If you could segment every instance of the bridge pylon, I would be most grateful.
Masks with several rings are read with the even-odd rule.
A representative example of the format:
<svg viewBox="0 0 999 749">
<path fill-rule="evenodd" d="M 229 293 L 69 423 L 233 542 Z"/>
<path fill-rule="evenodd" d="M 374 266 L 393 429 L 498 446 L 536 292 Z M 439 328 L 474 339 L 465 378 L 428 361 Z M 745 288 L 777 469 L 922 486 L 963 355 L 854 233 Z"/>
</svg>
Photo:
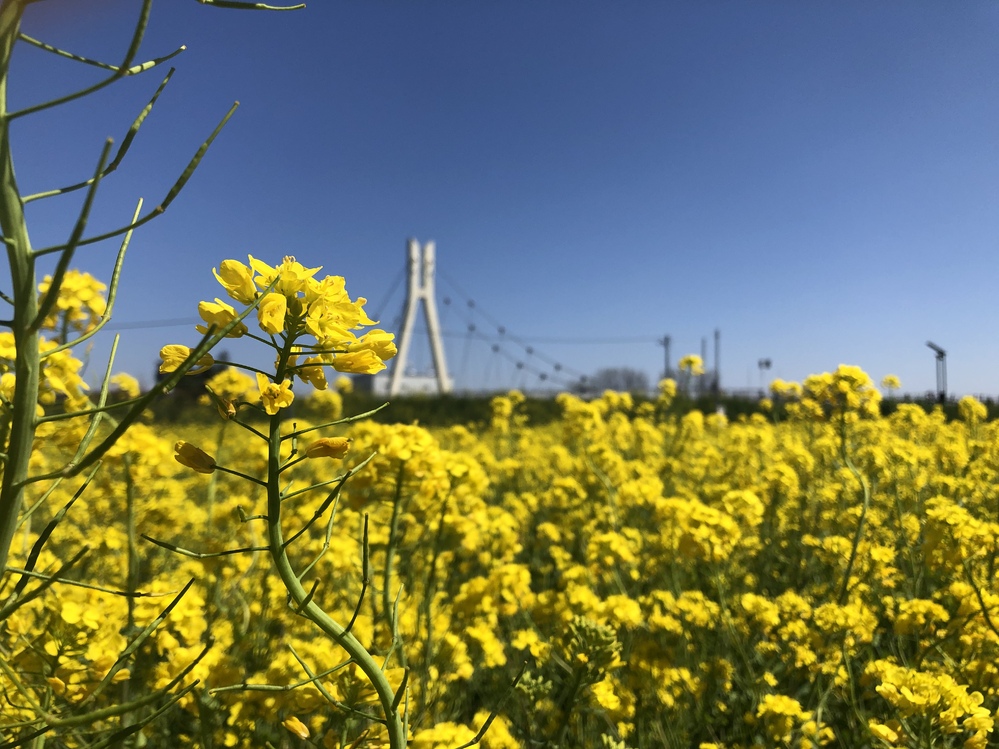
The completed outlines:
<svg viewBox="0 0 999 749">
<path fill-rule="evenodd" d="M 389 396 L 394 397 L 402 392 L 425 391 L 426 378 L 414 377 L 406 373 L 407 361 L 413 337 L 413 330 L 421 303 L 424 311 L 435 372 L 437 394 L 451 393 L 454 384 L 448 373 L 435 298 L 435 243 L 430 241 L 421 246 L 417 240 L 410 238 L 408 242 L 408 284 L 402 329 L 389 385 Z"/>
</svg>

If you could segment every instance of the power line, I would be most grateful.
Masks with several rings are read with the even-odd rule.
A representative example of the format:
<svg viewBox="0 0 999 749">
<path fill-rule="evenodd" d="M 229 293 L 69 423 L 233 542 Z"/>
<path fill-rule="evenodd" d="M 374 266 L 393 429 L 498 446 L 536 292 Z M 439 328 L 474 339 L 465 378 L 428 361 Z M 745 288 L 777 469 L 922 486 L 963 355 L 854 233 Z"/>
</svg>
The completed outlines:
<svg viewBox="0 0 999 749">
<path fill-rule="evenodd" d="M 200 318 L 174 318 L 170 319 L 148 320 L 142 321 L 117 323 L 113 322 L 109 323 L 104 329 L 108 330 L 145 329 L 170 327 L 189 326 L 193 326 L 204 323 Z"/>
</svg>

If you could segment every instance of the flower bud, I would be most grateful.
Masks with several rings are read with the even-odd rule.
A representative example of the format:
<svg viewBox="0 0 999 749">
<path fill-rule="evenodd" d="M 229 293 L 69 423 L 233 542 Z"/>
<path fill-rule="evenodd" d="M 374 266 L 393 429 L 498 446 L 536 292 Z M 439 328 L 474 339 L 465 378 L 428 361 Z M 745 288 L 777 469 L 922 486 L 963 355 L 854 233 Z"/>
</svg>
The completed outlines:
<svg viewBox="0 0 999 749">
<path fill-rule="evenodd" d="M 189 347 L 177 344 L 171 344 L 163 347 L 160 352 L 162 362 L 159 368 L 159 373 L 170 373 L 178 369 L 190 356 L 192 351 Z M 210 354 L 204 354 L 186 374 L 191 375 L 198 374 L 211 368 L 216 363 Z"/>
<path fill-rule="evenodd" d="M 175 446 L 175 459 L 181 464 L 194 470 L 199 473 L 210 474 L 214 472 L 216 468 L 216 462 L 214 458 L 199 448 L 185 441 L 178 441 Z"/>
<path fill-rule="evenodd" d="M 282 721 L 282 726 L 295 736 L 304 740 L 309 738 L 310 732 L 307 726 L 298 718 L 294 716 L 291 716 Z"/>
<path fill-rule="evenodd" d="M 321 458 L 330 458 L 341 459 L 346 455 L 349 449 L 349 439 L 344 437 L 334 437 L 330 438 L 321 438 L 316 440 L 305 448 L 305 456 L 310 459 Z"/>
<path fill-rule="evenodd" d="M 238 317 L 233 307 L 217 298 L 214 303 L 204 301 L 200 302 L 198 308 L 200 316 L 210 326 L 222 328 L 228 325 Z M 227 334 L 228 338 L 239 338 L 249 331 L 244 323 L 240 322 Z M 204 325 L 199 325 L 195 327 L 199 333 L 206 334 L 210 328 Z"/>
<path fill-rule="evenodd" d="M 213 274 L 226 290 L 230 297 L 246 305 L 251 304 L 256 297 L 257 290 L 252 278 L 252 271 L 244 264 L 235 260 L 224 260 L 220 267 L 221 273 L 213 269 Z"/>
<path fill-rule="evenodd" d="M 232 400 L 226 399 L 219 399 L 215 401 L 217 409 L 221 417 L 225 420 L 231 420 L 235 418 L 237 414 L 237 409 L 235 404 Z"/>
</svg>

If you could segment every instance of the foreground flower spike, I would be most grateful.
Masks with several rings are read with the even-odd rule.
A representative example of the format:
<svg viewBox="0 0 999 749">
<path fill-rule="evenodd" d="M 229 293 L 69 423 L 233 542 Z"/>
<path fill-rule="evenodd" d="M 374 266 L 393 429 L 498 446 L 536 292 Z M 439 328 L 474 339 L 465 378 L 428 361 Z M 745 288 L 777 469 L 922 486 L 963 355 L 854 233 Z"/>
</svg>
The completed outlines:
<svg viewBox="0 0 999 749">
<path fill-rule="evenodd" d="M 321 389 L 327 384 L 321 368 L 330 365 L 337 371 L 356 374 L 373 374 L 385 369 L 385 361 L 397 355 L 393 334 L 379 329 L 360 334 L 356 331 L 375 324 L 364 311 L 365 298 L 350 299 L 342 276 L 315 277 L 321 266 L 307 268 L 291 256 L 285 256 L 280 264 L 273 266 L 248 255 L 249 265 L 236 260 L 224 260 L 219 271 L 212 272 L 230 297 L 244 304 L 257 304 L 256 317 L 260 329 L 270 336 L 280 337 L 293 355 L 309 354 L 305 367 L 313 364 L 312 369 L 296 368 L 293 361 L 291 373 Z M 217 298 L 215 303 L 202 302 L 199 311 L 206 323 L 218 325 L 231 321 L 238 312 Z M 298 343 L 303 336 L 314 336 L 315 344 Z M 248 331 L 237 329 L 239 336 Z"/>
<path fill-rule="evenodd" d="M 206 474 L 210 474 L 214 472 L 216 468 L 216 462 L 214 458 L 196 446 L 184 441 L 178 441 L 175 446 L 175 458 L 179 463 L 200 473 Z"/>
<path fill-rule="evenodd" d="M 159 372 L 164 374 L 176 371 L 186 360 L 190 356 L 192 351 L 189 347 L 177 344 L 171 344 L 163 347 L 160 352 L 162 362 L 159 368 Z M 216 362 L 210 354 L 204 354 L 186 374 L 191 375 L 199 374 L 211 368 Z"/>
<path fill-rule="evenodd" d="M 320 458 L 329 458 L 340 459 L 346 456 L 349 449 L 349 439 L 344 437 L 335 437 L 331 438 L 321 438 L 316 440 L 306 447 L 304 452 L 307 458 L 311 459 Z"/>
</svg>

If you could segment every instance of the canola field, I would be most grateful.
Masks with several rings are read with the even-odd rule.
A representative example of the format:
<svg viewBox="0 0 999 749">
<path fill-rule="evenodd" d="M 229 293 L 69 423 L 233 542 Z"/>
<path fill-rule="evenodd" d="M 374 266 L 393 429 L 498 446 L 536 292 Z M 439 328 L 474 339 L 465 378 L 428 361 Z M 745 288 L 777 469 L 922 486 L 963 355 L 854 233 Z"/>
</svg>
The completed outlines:
<svg viewBox="0 0 999 749">
<path fill-rule="evenodd" d="M 237 107 L 232 106 L 156 205 L 137 201 L 132 218 L 99 234 L 87 230 L 99 184 L 116 170 L 174 71 L 170 69 L 115 149 L 108 140 L 89 179 L 74 166 L 59 178 L 17 170 L 42 191 L 22 194 L 15 175 L 10 123 L 61 107 L 165 63 L 184 49 L 142 62 L 138 56 L 153 2 L 144 0 L 120 65 L 92 59 L 21 34 L 22 15 L 33 0 L 0 1 L 0 221 L 10 274 L 0 297 L 9 308 L 0 322 L 0 749 L 305 749 L 468 749 L 813 749 L 817 747 L 938 749 L 995 747 L 994 720 L 999 704 L 999 426 L 972 397 L 961 400 L 958 420 L 905 403 L 883 417 L 879 391 L 866 373 L 851 365 L 795 383 L 774 382 L 767 415 L 733 419 L 681 408 L 672 379 L 647 403 L 613 391 L 590 401 L 563 394 L 560 419 L 543 426 L 528 424 L 518 392 L 495 397 L 487 422 L 432 430 L 413 424 L 381 424 L 341 410 L 348 379 L 327 382 L 327 373 L 372 375 L 397 353 L 392 333 L 375 327 L 340 275 L 320 277 L 290 256 L 273 266 L 257 258 L 223 260 L 213 272 L 227 298 L 200 302 L 199 342 L 163 343 L 160 380 L 146 392 L 114 367 L 116 339 L 103 378 L 89 389 L 81 374 L 94 336 L 109 323 L 132 233 L 168 209 Z M 101 71 L 102 78 L 73 93 L 69 78 L 21 109 L 7 105 L 11 52 L 22 44 Z M 152 420 L 150 407 L 196 373 L 211 374 L 200 415 L 179 423 Z M 76 251 L 112 240 L 120 243 L 106 285 L 72 267 Z M 266 369 L 237 362 L 218 372 L 211 351 L 230 337 L 265 348 Z M 26 205 L 74 193 L 81 198 L 60 220 L 30 232 Z M 239 0 L 199 0 L 229 10 L 295 9 Z M 63 225 L 71 231 L 59 245 L 33 244 Z M 685 379 L 698 376 L 699 357 L 684 357 Z"/>
<path fill-rule="evenodd" d="M 268 443 L 239 428 L 225 406 L 266 398 L 269 384 L 232 369 L 213 376 L 203 419 L 186 424 L 137 423 L 116 443 L 90 478 L 40 486 L 26 501 L 0 603 L 19 585 L 17 605 L 0 609 L 0 746 L 48 746 L 349 747 L 389 746 L 380 699 L 360 667 L 301 611 L 315 601 L 365 646 L 388 678 L 410 747 L 456 749 L 478 738 L 482 747 L 699 747 L 987 747 L 999 698 L 999 591 L 995 582 L 999 512 L 999 429 L 971 397 L 961 401 L 959 421 L 903 403 L 888 417 L 879 416 L 879 393 L 865 372 L 850 366 L 800 383 L 774 383 L 774 415 L 735 419 L 677 410 L 675 382 L 665 381 L 653 403 L 610 392 L 592 401 L 561 395 L 562 418 L 541 428 L 524 423 L 519 392 L 494 398 L 492 422 L 438 430 L 357 420 L 308 431 L 340 416 L 342 399 L 334 386 L 301 397 L 282 428 L 298 437 L 282 444 L 282 545 L 308 596 L 294 599 L 269 558 Z M 53 471 L 83 439 L 87 423 L 42 423 L 32 471 Z"/>
</svg>

